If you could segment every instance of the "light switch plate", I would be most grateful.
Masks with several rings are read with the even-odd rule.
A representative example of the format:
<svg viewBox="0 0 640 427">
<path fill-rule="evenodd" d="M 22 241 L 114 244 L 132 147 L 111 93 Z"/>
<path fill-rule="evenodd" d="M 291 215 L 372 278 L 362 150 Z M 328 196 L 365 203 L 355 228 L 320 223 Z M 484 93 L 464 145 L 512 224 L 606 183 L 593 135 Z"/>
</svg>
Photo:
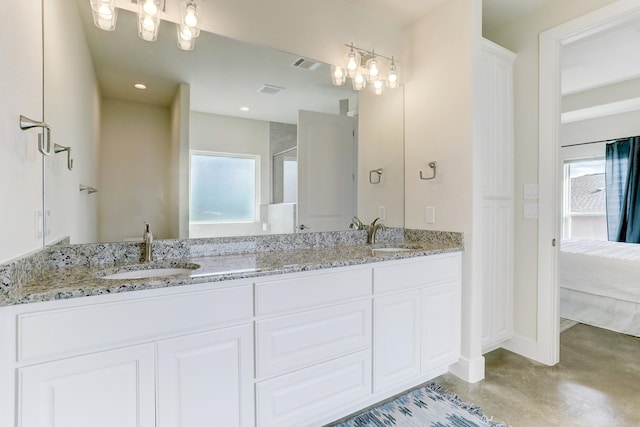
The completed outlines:
<svg viewBox="0 0 640 427">
<path fill-rule="evenodd" d="M 386 207 L 384 206 L 379 206 L 378 209 L 378 216 L 382 222 L 386 220 Z"/>
<path fill-rule="evenodd" d="M 435 207 L 425 207 L 425 223 L 430 224 L 435 224 Z"/>
<path fill-rule="evenodd" d="M 538 219 L 538 204 L 536 203 L 525 203 L 524 206 L 524 218 L 527 219 Z"/>
<path fill-rule="evenodd" d="M 524 184 L 523 196 L 525 200 L 535 200 L 539 198 L 539 189 L 538 184 Z"/>
</svg>

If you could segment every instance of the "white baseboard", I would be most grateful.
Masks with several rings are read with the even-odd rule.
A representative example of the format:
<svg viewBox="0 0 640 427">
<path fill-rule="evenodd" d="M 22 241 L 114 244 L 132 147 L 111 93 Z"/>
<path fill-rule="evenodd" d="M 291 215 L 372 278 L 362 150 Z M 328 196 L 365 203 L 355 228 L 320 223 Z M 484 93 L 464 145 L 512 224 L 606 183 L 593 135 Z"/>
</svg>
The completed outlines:
<svg viewBox="0 0 640 427">
<path fill-rule="evenodd" d="M 527 358 L 534 360 L 538 360 L 538 345 L 536 341 L 530 338 L 515 335 L 503 344 L 502 347 L 512 352 Z"/>
<path fill-rule="evenodd" d="M 449 372 L 469 383 L 475 383 L 485 378 L 485 358 L 482 356 L 470 360 L 462 357 L 454 364 L 449 367 Z"/>
</svg>

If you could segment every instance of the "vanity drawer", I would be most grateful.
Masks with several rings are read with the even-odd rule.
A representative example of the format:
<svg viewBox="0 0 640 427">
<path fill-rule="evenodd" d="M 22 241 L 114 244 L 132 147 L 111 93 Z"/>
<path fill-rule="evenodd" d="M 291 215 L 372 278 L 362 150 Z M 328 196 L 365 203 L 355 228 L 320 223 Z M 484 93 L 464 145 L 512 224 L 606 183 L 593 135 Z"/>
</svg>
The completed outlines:
<svg viewBox="0 0 640 427">
<path fill-rule="evenodd" d="M 306 275 L 295 278 L 265 282 L 256 284 L 256 315 L 261 316 L 301 310 L 333 304 L 337 304 L 357 298 L 368 297 L 372 294 L 371 279 L 371 269 L 367 268 L 330 273 L 325 273 L 314 275 Z"/>
<path fill-rule="evenodd" d="M 374 294 L 383 293 L 445 282 L 455 281 L 460 279 L 460 253 L 452 253 L 454 254 L 434 255 L 423 258 L 413 258 L 407 262 L 386 266 L 376 267 L 373 272 Z"/>
<path fill-rule="evenodd" d="M 371 393 L 371 353 L 369 349 L 340 358 L 256 384 L 256 406 L 258 427 L 282 427 L 315 425 L 314 420 L 323 417 L 326 413 L 351 404 L 355 401 L 368 397 Z"/>
<path fill-rule="evenodd" d="M 233 324 L 252 321 L 252 290 L 250 285 L 238 287 L 149 298 L 137 298 L 132 300 L 76 306 L 67 308 L 20 314 L 17 317 L 17 362 L 29 362 L 55 359 L 150 341 L 156 339 Z"/>
<path fill-rule="evenodd" d="M 257 377 L 262 378 L 288 372 L 362 349 L 369 348 L 371 344 L 371 332 L 372 304 L 370 299 L 355 302 L 297 314 L 260 321 L 256 322 L 257 350 Z"/>
</svg>

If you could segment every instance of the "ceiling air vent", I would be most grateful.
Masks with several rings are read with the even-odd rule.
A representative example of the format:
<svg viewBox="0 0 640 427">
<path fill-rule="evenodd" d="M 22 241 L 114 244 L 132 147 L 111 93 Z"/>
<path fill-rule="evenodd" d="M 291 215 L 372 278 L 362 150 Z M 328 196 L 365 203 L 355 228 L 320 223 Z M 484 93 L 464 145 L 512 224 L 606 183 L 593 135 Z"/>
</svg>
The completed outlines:
<svg viewBox="0 0 640 427">
<path fill-rule="evenodd" d="M 275 95 L 279 93 L 283 90 L 285 90 L 285 88 L 284 87 L 276 86 L 277 85 L 264 84 L 258 91 L 258 93 L 261 93 L 271 95 Z"/>
<path fill-rule="evenodd" d="M 315 61 L 305 58 L 301 57 L 292 63 L 291 66 L 297 68 L 308 70 L 314 70 L 318 68 L 321 64 L 320 62 Z"/>
</svg>

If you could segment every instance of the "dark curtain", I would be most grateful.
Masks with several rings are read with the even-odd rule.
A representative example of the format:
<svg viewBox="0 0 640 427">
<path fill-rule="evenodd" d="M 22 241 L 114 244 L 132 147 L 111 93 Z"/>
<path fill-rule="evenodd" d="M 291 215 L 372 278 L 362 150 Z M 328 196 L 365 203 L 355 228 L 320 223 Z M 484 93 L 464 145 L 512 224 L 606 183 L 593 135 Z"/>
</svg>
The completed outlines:
<svg viewBox="0 0 640 427">
<path fill-rule="evenodd" d="M 613 241 L 635 243 L 640 243 L 640 196 L 639 192 L 640 180 L 640 137 L 633 137 L 612 142 L 606 145 L 606 159 L 605 170 L 608 240 Z"/>
</svg>

